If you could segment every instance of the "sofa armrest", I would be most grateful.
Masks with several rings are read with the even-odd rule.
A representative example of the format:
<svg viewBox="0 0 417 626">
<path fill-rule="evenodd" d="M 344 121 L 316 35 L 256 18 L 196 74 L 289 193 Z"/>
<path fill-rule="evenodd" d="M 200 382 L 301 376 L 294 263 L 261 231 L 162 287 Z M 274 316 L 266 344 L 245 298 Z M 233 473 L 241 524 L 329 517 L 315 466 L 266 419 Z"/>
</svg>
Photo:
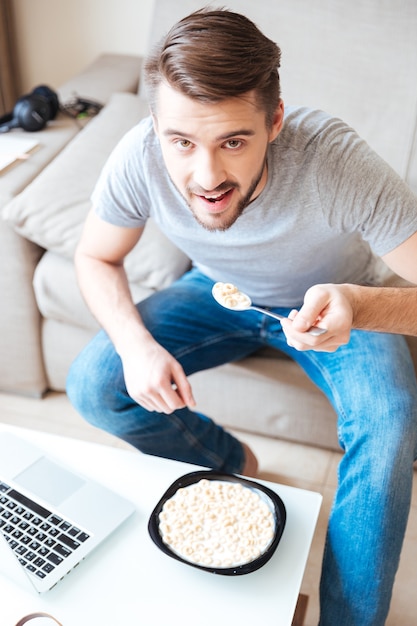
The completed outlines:
<svg viewBox="0 0 417 626">
<path fill-rule="evenodd" d="M 77 96 L 97 101 L 103 105 L 107 103 L 113 93 L 120 92 L 137 93 L 142 64 L 142 58 L 138 56 L 115 54 L 102 54 L 82 71 L 61 86 L 57 91 L 61 103 L 65 103 Z"/>
<path fill-rule="evenodd" d="M 3 270 L 0 274 L 0 292 L 2 296 L 2 305 L 0 309 L 0 391 L 40 397 L 45 392 L 47 385 L 42 356 L 40 328 L 41 317 L 35 300 L 32 284 L 34 270 L 43 252 L 39 246 L 21 237 L 7 224 L 0 220 L 0 260 Z"/>
</svg>

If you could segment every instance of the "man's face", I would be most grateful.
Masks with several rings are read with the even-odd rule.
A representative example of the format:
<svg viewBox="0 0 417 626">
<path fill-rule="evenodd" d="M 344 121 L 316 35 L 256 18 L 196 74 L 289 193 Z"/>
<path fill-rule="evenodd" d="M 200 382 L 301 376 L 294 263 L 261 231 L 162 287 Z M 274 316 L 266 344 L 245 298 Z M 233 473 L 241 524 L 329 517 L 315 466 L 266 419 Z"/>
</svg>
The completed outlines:
<svg viewBox="0 0 417 626">
<path fill-rule="evenodd" d="M 231 98 L 218 103 L 202 103 L 187 97 L 163 83 L 158 90 L 158 103 L 154 118 L 155 129 L 159 138 L 165 164 L 172 181 L 185 199 L 197 221 L 207 230 L 225 230 L 233 224 L 248 204 L 259 195 L 266 183 L 267 177 L 266 154 L 268 143 L 276 137 L 281 128 L 283 119 L 283 106 L 282 101 L 277 109 L 271 130 L 266 128 L 265 113 L 257 108 L 254 93 L 250 92 L 239 98 Z"/>
</svg>

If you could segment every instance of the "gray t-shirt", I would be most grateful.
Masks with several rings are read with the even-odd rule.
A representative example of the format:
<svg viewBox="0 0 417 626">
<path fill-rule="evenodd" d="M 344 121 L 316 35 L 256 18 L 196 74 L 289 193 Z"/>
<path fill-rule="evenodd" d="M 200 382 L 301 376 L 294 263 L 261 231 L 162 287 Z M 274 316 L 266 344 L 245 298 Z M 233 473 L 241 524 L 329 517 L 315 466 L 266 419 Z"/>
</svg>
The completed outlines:
<svg viewBox="0 0 417 626">
<path fill-rule="evenodd" d="M 190 257 L 194 265 L 215 281 L 231 282 L 250 295 L 256 303 L 268 306 L 299 306 L 307 289 L 317 283 L 340 283 L 375 284 L 377 280 L 375 257 L 389 252 L 417 231 L 417 198 L 395 172 L 345 123 L 322 112 L 304 108 L 288 107 L 282 131 L 268 148 L 268 179 L 265 188 L 228 230 L 221 232 L 208 231 L 198 224 L 180 193 L 173 184 L 166 170 L 158 141 L 150 117 L 143 120 L 123 137 L 105 165 L 93 195 L 93 206 L 102 219 L 118 226 L 131 227 L 143 226 L 150 216 L 171 240 Z"/>
</svg>

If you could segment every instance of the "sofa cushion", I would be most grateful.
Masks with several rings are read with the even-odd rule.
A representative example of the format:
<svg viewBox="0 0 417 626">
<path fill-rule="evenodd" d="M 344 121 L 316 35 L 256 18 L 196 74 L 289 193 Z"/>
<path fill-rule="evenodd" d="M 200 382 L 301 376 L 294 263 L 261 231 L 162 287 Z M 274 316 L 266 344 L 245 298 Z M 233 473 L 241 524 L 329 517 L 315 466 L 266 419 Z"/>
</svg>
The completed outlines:
<svg viewBox="0 0 417 626">
<path fill-rule="evenodd" d="M 60 255 L 48 251 L 42 257 L 35 270 L 33 281 L 33 287 L 38 307 L 43 317 L 72 325 L 88 330 L 98 331 L 99 326 L 86 304 L 78 287 L 74 263 Z M 149 281 L 144 280 L 142 285 L 135 273 L 136 282 L 131 288 L 133 299 L 137 302 L 152 294 L 153 288 L 144 284 Z M 154 276 L 155 282 L 159 282 L 159 276 Z M 149 271 L 149 278 L 152 277 L 152 271 Z M 61 288 L 64 283 L 65 289 Z"/>
<path fill-rule="evenodd" d="M 97 58 L 84 69 L 58 88 L 59 101 L 65 104 L 76 96 L 98 101 L 102 104 L 106 104 L 114 92 L 125 92 L 136 93 L 138 89 L 139 78 L 141 72 L 142 58 L 138 56 L 109 53 L 104 53 Z"/>
<path fill-rule="evenodd" d="M 135 94 L 117 93 L 112 96 L 109 103 L 56 157 L 23 191 L 4 207 L 3 216 L 23 236 L 37 243 L 42 247 L 72 258 L 80 234 L 85 217 L 91 205 L 90 197 L 96 181 L 109 153 L 123 135 L 147 113 L 147 106 Z"/>
<path fill-rule="evenodd" d="M 54 120 L 50 121 L 43 130 L 36 132 L 36 139 L 39 145 L 35 149 L 30 152 L 30 157 L 25 160 L 16 161 L 0 173 L 0 207 L 4 206 L 9 202 L 39 175 L 42 171 L 63 149 L 79 132 L 80 129 L 75 120 L 61 113 L 59 113 Z M 14 131 L 17 135 L 21 135 L 25 136 L 25 131 L 19 130 Z"/>
</svg>

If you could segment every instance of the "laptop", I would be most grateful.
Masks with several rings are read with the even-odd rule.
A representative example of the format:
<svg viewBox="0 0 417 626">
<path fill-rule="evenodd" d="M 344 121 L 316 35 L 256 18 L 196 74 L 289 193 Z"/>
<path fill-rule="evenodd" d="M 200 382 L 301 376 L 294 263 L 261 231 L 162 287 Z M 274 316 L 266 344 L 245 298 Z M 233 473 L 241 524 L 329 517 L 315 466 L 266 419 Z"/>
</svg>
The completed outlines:
<svg viewBox="0 0 417 626">
<path fill-rule="evenodd" d="M 134 505 L 128 500 L 95 481 L 80 474 L 25 439 L 8 432 L 0 432 L 0 572 L 26 587 L 41 593 L 49 590 L 136 511 Z"/>
</svg>

